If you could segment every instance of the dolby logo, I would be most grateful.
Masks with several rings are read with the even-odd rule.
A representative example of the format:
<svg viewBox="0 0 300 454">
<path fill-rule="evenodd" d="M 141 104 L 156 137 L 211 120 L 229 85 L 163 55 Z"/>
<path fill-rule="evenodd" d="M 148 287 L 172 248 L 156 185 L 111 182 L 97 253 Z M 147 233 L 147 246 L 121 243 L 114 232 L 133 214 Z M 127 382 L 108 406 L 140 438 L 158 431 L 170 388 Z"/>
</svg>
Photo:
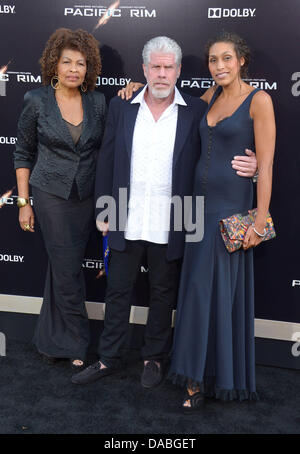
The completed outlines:
<svg viewBox="0 0 300 454">
<path fill-rule="evenodd" d="M 9 5 L 0 5 L 0 14 L 15 14 L 15 6 Z"/>
<path fill-rule="evenodd" d="M 125 78 L 105 77 L 100 77 L 100 75 L 97 79 L 96 84 L 96 86 L 125 86 L 132 80 L 129 78 Z"/>
<path fill-rule="evenodd" d="M 226 8 L 208 8 L 208 18 L 212 19 L 231 18 L 251 18 L 255 17 L 256 8 L 237 8 L 239 9 L 234 8 L 230 9 Z"/>
<path fill-rule="evenodd" d="M 5 262 L 15 262 L 24 263 L 24 256 L 15 255 L 9 254 L 2 254 L 1 252 L 0 257 L 0 262 L 4 261 Z"/>
<path fill-rule="evenodd" d="M 5 145 L 15 145 L 17 140 L 17 138 L 15 137 L 0 137 L 0 144 Z"/>
</svg>

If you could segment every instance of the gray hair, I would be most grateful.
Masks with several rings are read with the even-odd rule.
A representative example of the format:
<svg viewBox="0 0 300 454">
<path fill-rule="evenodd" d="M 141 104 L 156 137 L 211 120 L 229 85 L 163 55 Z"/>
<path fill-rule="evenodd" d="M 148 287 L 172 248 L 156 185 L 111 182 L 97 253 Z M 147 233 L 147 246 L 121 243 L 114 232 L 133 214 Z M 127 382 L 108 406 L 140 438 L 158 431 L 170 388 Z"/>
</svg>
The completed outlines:
<svg viewBox="0 0 300 454">
<path fill-rule="evenodd" d="M 148 66 L 150 59 L 150 53 L 155 52 L 172 53 L 175 57 L 175 61 L 178 67 L 181 63 L 182 57 L 182 52 L 180 46 L 172 39 L 164 36 L 161 36 L 150 39 L 144 46 L 142 54 L 144 66 Z"/>
</svg>

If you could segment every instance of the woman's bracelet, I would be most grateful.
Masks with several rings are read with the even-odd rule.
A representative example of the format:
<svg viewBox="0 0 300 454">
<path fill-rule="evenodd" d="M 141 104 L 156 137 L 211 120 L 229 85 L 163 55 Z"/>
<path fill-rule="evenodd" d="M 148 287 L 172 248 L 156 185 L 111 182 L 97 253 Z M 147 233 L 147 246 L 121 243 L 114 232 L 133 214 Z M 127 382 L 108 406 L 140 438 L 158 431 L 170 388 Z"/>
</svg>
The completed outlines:
<svg viewBox="0 0 300 454">
<path fill-rule="evenodd" d="M 264 238 L 266 236 L 266 232 L 267 234 L 265 227 L 264 230 L 263 234 L 259 233 L 255 228 L 253 223 L 252 226 L 254 231 L 260 238 Z"/>
<path fill-rule="evenodd" d="M 17 197 L 17 204 L 18 208 L 20 208 L 26 206 L 28 203 L 29 205 L 29 199 L 21 197 Z"/>
</svg>

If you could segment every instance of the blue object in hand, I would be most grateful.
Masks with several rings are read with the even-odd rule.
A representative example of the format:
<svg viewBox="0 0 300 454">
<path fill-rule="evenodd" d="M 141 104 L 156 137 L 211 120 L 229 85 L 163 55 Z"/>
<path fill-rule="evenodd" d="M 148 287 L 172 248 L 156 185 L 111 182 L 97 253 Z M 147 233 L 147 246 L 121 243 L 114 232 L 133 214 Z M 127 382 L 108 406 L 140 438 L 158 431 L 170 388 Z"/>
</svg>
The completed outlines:
<svg viewBox="0 0 300 454">
<path fill-rule="evenodd" d="M 103 250 L 103 254 L 104 266 L 106 275 L 108 275 L 108 266 L 110 250 L 108 244 L 108 235 L 102 237 Z"/>
</svg>

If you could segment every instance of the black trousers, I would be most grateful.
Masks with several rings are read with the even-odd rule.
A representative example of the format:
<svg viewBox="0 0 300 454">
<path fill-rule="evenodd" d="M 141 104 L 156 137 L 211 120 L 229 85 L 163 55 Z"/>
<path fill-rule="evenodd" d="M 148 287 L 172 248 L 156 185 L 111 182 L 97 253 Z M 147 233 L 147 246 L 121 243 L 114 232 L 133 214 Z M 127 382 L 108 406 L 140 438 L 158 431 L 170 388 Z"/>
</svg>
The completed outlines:
<svg viewBox="0 0 300 454">
<path fill-rule="evenodd" d="M 166 261 L 167 246 L 143 241 L 126 241 L 126 250 L 122 252 L 111 250 L 111 256 L 110 260 L 105 301 L 106 305 L 104 327 L 100 340 L 99 351 L 100 360 L 108 367 L 119 367 L 121 358 L 121 351 L 124 347 L 128 330 L 132 294 L 143 256 L 146 252 L 149 272 L 150 295 L 148 319 L 145 330 L 144 343 L 142 350 L 142 357 L 146 360 L 155 360 L 162 361 L 168 357 L 172 343 L 172 312 L 176 305 L 180 267 L 180 261 Z"/>
<path fill-rule="evenodd" d="M 34 342 L 39 352 L 44 353 L 50 356 L 66 358 L 84 358 L 89 344 L 89 325 L 85 302 L 85 284 L 82 266 L 87 243 L 93 224 L 93 197 L 81 201 L 73 194 L 72 198 L 66 200 L 33 187 L 34 208 L 43 236 L 48 256 L 48 268 L 46 278 L 43 302 L 35 331 Z"/>
</svg>

